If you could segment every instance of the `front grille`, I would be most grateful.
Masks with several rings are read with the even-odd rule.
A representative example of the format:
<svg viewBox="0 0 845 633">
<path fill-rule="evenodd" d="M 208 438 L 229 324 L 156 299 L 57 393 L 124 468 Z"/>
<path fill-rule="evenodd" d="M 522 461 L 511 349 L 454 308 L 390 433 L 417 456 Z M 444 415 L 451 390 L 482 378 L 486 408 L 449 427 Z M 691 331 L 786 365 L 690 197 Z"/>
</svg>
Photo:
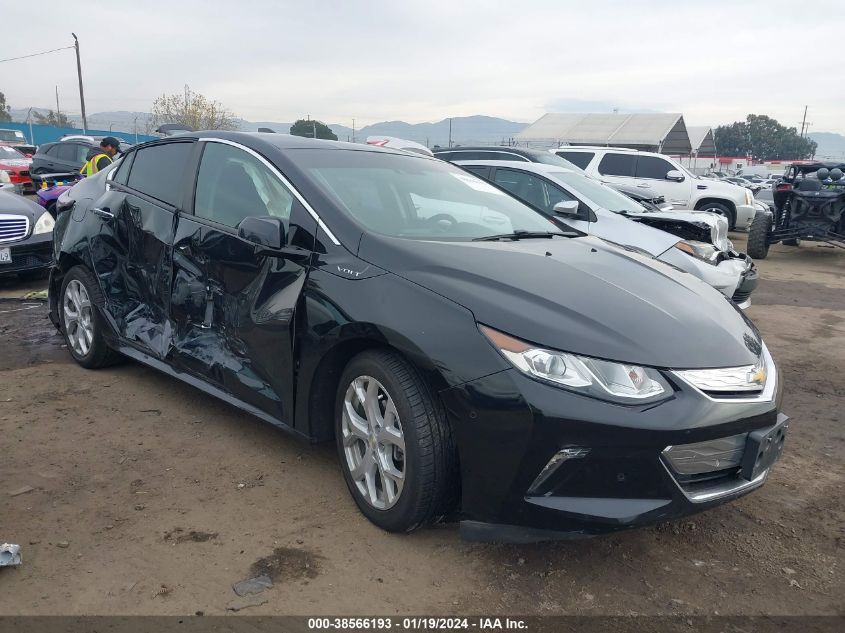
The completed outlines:
<svg viewBox="0 0 845 633">
<path fill-rule="evenodd" d="M 765 400 L 769 401 L 773 399 L 777 381 L 777 369 L 767 349 L 763 343 L 758 363 L 751 365 L 707 369 L 675 370 L 673 373 L 682 380 L 696 389 L 709 398 L 714 400 L 737 401 L 752 401 Z"/>
<path fill-rule="evenodd" d="M 740 304 L 747 300 L 753 292 L 753 289 L 751 290 L 742 291 L 738 290 L 733 294 L 732 299 L 735 303 Z"/>
<path fill-rule="evenodd" d="M 30 172 L 25 170 L 20 172 L 20 176 L 28 178 L 30 177 Z"/>
<path fill-rule="evenodd" d="M 13 260 L 14 267 L 29 268 L 45 267 L 51 264 L 53 260 L 52 255 L 48 254 L 38 255 L 40 254 L 24 254 L 26 255 L 15 256 Z"/>
<path fill-rule="evenodd" d="M 29 228 L 29 218 L 26 216 L 0 214 L 0 243 L 18 240 L 24 238 L 28 234 Z"/>
</svg>

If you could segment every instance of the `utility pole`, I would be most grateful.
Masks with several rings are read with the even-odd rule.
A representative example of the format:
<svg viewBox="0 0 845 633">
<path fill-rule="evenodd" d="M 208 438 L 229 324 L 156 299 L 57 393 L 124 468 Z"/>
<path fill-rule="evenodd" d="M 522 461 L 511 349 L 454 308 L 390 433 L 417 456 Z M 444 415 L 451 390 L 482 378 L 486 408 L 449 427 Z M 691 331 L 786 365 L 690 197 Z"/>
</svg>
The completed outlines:
<svg viewBox="0 0 845 633">
<path fill-rule="evenodd" d="M 353 117 L 352 122 L 352 142 L 354 143 L 356 142 L 355 133 L 355 120 Z"/>
<path fill-rule="evenodd" d="M 30 144 L 35 145 L 33 130 L 31 117 L 32 107 L 30 107 L 28 111 L 27 118 L 28 119 L 26 119 L 29 124 L 30 134 Z"/>
<path fill-rule="evenodd" d="M 138 143 L 138 139 L 137 124 L 138 115 L 137 114 L 134 118 L 133 127 L 134 129 L 135 141 L 136 145 Z"/>
<path fill-rule="evenodd" d="M 802 139 L 804 136 L 806 124 L 806 119 L 808 107 L 809 106 L 805 105 L 804 115 L 803 117 L 800 135 Z"/>
<path fill-rule="evenodd" d="M 312 138 L 316 139 L 316 121 L 312 121 Z"/>
<path fill-rule="evenodd" d="M 452 146 L 452 118 L 449 118 L 449 128 L 448 147 L 451 148 Z"/>
<path fill-rule="evenodd" d="M 60 119 L 59 94 L 58 96 L 58 87 L 56 84 L 55 88 L 56 100 L 57 109 L 56 107 L 56 116 L 57 124 Z"/>
<path fill-rule="evenodd" d="M 87 133 L 87 121 L 84 97 L 83 84 L 81 66 L 79 42 L 77 36 L 73 33 L 72 33 L 75 43 L 74 45 L 76 54 L 78 75 L 81 110 L 83 129 L 83 133 Z"/>
</svg>

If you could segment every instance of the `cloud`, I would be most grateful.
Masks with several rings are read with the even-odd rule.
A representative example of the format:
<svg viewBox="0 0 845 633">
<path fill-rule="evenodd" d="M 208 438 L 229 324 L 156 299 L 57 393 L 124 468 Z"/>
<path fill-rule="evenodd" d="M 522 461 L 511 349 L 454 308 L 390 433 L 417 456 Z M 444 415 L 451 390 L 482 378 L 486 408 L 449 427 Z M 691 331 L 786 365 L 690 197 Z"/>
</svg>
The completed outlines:
<svg viewBox="0 0 845 633">
<path fill-rule="evenodd" d="M 146 0 L 142 3 L 102 3 L 78 12 L 84 20 L 49 10 L 39 14 L 38 39 L 23 29 L 5 29 L 1 56 L 12 56 L 69 43 L 71 29 L 80 36 L 88 111 L 148 109 L 156 95 L 181 91 L 185 84 L 225 104 L 241 117 L 254 120 L 292 120 L 306 114 L 328 121 L 365 124 L 382 120 L 433 121 L 449 116 L 484 114 L 531 122 L 547 111 L 681 111 L 689 124 L 716 124 L 742 119 L 750 112 L 769 114 L 790 125 L 799 124 L 808 98 L 813 129 L 845 132 L 841 104 L 845 98 L 845 82 L 837 80 L 838 49 L 845 18 L 836 0 L 816 0 L 813 11 L 826 19 L 798 22 L 771 17 L 792 13 L 795 1 L 733 2 L 718 0 L 594 1 L 587 11 L 581 1 L 535 0 L 529 2 L 428 0 L 417 2 L 327 0 L 316 3 L 257 0 L 248 3 Z M 54 106 L 56 84 L 65 110 L 79 111 L 73 51 L 3 64 L 2 89 L 12 106 Z M 32 12 L 20 3 L 4 8 L 4 23 L 28 24 Z M 807 63 L 807 57 L 791 54 L 786 42 L 812 42 L 814 60 L 833 60 L 831 64 Z M 811 94 L 795 88 L 795 78 L 812 87 Z"/>
</svg>

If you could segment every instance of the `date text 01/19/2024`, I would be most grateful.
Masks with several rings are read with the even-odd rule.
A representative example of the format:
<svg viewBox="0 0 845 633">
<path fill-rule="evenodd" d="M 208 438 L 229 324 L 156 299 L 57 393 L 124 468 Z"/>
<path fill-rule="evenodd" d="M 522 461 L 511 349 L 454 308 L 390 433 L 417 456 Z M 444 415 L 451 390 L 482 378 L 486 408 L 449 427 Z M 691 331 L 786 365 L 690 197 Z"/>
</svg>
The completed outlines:
<svg viewBox="0 0 845 633">
<path fill-rule="evenodd" d="M 477 617 L 473 618 L 457 617 L 405 617 L 400 620 L 386 617 L 345 617 L 343 618 L 308 618 L 308 626 L 310 630 L 355 630 L 388 631 L 392 630 L 405 631 L 428 630 L 432 631 L 453 630 L 497 631 L 502 630 L 527 630 L 527 623 L 521 619 L 490 617 Z"/>
</svg>

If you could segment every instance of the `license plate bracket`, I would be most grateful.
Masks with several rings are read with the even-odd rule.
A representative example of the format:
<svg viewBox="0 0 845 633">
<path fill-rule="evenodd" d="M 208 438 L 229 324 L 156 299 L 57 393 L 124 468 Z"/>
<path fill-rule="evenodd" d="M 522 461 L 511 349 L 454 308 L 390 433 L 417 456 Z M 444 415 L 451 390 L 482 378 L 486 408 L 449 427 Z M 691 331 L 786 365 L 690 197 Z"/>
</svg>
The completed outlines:
<svg viewBox="0 0 845 633">
<path fill-rule="evenodd" d="M 789 426 L 788 418 L 781 413 L 775 425 L 754 431 L 748 434 L 746 445 L 741 464 L 741 476 L 745 479 L 751 481 L 755 479 L 774 464 L 782 454 L 786 436 Z"/>
<path fill-rule="evenodd" d="M 0 264 L 12 263 L 11 249 L 8 247 L 0 247 Z"/>
</svg>

